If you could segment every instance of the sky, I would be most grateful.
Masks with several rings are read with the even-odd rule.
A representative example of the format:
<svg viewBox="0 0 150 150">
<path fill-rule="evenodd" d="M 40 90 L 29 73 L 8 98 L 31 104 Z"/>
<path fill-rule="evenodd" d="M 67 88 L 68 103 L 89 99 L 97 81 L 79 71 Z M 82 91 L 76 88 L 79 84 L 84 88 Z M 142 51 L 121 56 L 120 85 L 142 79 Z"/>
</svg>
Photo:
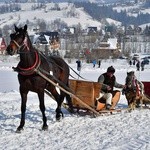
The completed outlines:
<svg viewBox="0 0 150 150">
<path fill-rule="evenodd" d="M 16 65 L 18 62 L 18 56 L 7 56 L 3 57 L 0 57 L 0 149 L 3 150 L 46 150 L 111 150 L 150 150 L 150 129 L 150 109 L 138 109 L 131 112 L 131 113 L 123 111 L 119 113 L 109 114 L 103 114 L 98 117 L 93 117 L 92 115 L 88 115 L 70 114 L 66 109 L 62 108 L 64 114 L 64 118 L 58 122 L 55 120 L 55 116 L 56 102 L 46 95 L 45 96 L 45 101 L 47 121 L 49 127 L 48 131 L 41 131 L 42 123 L 42 117 L 41 113 L 39 109 L 39 102 L 36 94 L 31 92 L 28 95 L 27 107 L 26 114 L 26 123 L 24 129 L 21 134 L 15 132 L 19 124 L 20 120 L 20 105 L 21 101 L 19 91 L 19 86 L 17 78 L 17 73 L 13 72 L 11 67 Z M 135 66 L 129 67 L 127 60 L 109 60 L 103 60 L 101 64 L 101 68 L 98 68 L 98 64 L 94 69 L 92 63 L 88 64 L 83 61 L 82 63 L 81 76 L 87 79 L 87 81 L 97 81 L 97 79 L 100 74 L 105 72 L 108 66 L 113 65 L 116 70 L 115 74 L 118 82 L 124 84 L 127 71 L 134 70 L 136 75 L 139 80 L 144 81 L 150 81 L 149 73 L 150 71 L 150 65 L 146 65 L 144 71 L 136 71 Z M 116 108 L 127 108 L 127 102 L 123 94 L 120 99 L 120 100 Z M 70 64 L 66 59 L 65 61 L 76 71 L 77 71 L 75 60 L 72 60 Z M 71 74 L 75 76 L 72 71 Z"/>
</svg>

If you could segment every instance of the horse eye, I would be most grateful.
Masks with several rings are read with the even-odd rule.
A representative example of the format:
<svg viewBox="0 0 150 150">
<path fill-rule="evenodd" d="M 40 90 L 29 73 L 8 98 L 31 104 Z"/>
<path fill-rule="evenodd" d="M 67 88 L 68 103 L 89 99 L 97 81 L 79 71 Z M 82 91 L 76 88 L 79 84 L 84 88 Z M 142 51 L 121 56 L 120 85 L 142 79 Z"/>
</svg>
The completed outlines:
<svg viewBox="0 0 150 150">
<path fill-rule="evenodd" d="M 13 38 L 13 36 L 14 35 L 10 34 L 10 38 Z"/>
</svg>

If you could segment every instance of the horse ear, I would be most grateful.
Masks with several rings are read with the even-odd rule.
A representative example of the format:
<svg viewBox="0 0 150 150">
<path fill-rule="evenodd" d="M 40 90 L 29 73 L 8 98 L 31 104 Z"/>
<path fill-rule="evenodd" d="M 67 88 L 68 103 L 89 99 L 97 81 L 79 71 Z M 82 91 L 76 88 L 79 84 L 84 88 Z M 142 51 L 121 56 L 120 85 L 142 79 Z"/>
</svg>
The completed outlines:
<svg viewBox="0 0 150 150">
<path fill-rule="evenodd" d="M 133 76 L 134 75 L 134 71 L 132 71 Z"/>
<path fill-rule="evenodd" d="M 24 26 L 24 31 L 27 31 L 27 25 Z"/>
<path fill-rule="evenodd" d="M 15 24 L 14 23 L 15 31 L 18 32 L 18 30 L 19 30 Z"/>
</svg>

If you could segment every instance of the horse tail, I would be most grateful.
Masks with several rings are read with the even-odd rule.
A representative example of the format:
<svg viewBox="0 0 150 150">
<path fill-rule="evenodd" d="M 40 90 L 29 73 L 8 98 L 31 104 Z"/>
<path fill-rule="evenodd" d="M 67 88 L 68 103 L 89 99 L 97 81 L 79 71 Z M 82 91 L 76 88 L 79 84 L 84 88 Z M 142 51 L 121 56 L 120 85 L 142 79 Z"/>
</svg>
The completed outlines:
<svg viewBox="0 0 150 150">
<path fill-rule="evenodd" d="M 148 104 L 150 104 L 150 97 L 144 94 L 143 97 L 143 103 Z"/>
</svg>

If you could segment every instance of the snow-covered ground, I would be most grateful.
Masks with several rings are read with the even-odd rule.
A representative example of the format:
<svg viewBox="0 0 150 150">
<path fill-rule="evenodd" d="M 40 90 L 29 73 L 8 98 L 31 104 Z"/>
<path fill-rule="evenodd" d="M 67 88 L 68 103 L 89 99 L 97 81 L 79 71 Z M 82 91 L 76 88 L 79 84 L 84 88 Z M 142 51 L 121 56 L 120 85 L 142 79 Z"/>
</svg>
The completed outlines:
<svg viewBox="0 0 150 150">
<path fill-rule="evenodd" d="M 86 115 L 86 116 L 73 115 L 69 114 L 63 107 L 62 109 L 64 113 L 64 117 L 59 123 L 55 119 L 55 114 L 56 102 L 46 95 L 45 96 L 46 113 L 49 127 L 48 131 L 41 131 L 42 121 L 42 117 L 41 113 L 39 109 L 39 102 L 36 94 L 31 92 L 29 93 L 28 98 L 26 114 L 26 123 L 24 129 L 24 131 L 20 134 L 15 133 L 20 121 L 20 97 L 18 89 L 19 85 L 18 86 L 17 74 L 12 71 L 11 67 L 17 65 L 17 60 L 12 57 L 7 58 L 0 58 L 0 149 L 3 150 L 150 150 L 150 110 L 146 109 L 142 110 L 136 110 L 130 113 L 121 112 L 115 115 L 105 115 L 94 118 L 94 117 Z M 129 67 L 128 63 L 124 60 L 108 60 L 102 62 L 101 68 L 93 68 L 92 64 L 86 64 L 84 61 L 82 64 L 81 76 L 91 81 L 97 81 L 98 76 L 102 73 L 105 72 L 108 66 L 112 65 L 117 69 L 115 74 L 118 82 L 124 84 L 127 71 L 133 69 L 131 70 L 136 70 L 135 67 Z M 150 65 L 147 65 L 145 70 L 141 72 L 135 71 L 137 76 L 139 80 L 146 81 L 150 81 L 149 72 L 150 74 Z M 117 106 L 117 107 L 122 108 L 127 107 L 127 102 L 123 94 Z M 76 64 L 74 59 L 69 65 L 76 70 Z"/>
</svg>

